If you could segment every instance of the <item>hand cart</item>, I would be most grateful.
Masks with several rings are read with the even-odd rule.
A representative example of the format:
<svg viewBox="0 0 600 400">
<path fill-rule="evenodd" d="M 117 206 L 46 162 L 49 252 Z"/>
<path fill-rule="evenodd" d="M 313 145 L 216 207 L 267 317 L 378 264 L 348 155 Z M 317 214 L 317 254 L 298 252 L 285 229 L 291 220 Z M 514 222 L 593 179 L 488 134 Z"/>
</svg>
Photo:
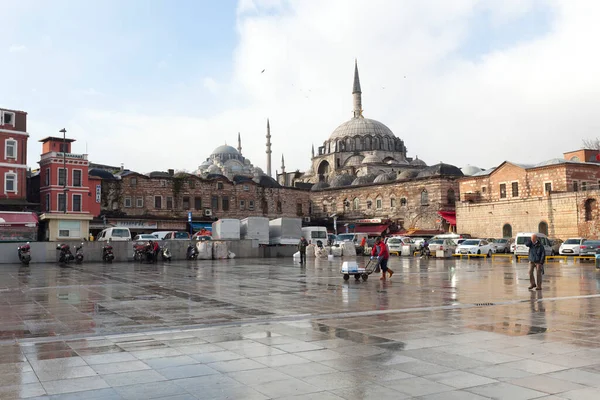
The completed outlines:
<svg viewBox="0 0 600 400">
<path fill-rule="evenodd" d="M 343 276 L 344 281 L 348 281 L 352 274 L 358 282 L 362 277 L 363 281 L 367 281 L 369 275 L 375 271 L 379 265 L 379 260 L 376 258 L 374 258 L 369 260 L 369 261 L 365 267 L 361 267 L 355 262 L 344 262 L 340 271 Z"/>
</svg>

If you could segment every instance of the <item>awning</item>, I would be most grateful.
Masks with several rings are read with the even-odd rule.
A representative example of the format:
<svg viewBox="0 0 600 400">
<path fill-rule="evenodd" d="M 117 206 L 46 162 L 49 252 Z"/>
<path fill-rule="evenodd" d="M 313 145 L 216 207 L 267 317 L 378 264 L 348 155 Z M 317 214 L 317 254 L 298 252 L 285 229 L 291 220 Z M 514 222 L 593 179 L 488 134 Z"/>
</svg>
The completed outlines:
<svg viewBox="0 0 600 400">
<path fill-rule="evenodd" d="M 456 225 L 456 213 L 453 211 L 439 211 L 438 214 L 439 215 L 444 219 L 451 225 Z"/>
<path fill-rule="evenodd" d="M 380 235 L 387 231 L 389 227 L 389 225 L 385 224 L 381 224 L 377 225 L 358 225 L 354 228 L 354 232 L 362 233 L 366 233 L 374 235 Z"/>
<path fill-rule="evenodd" d="M 445 232 L 438 230 L 427 230 L 411 229 L 407 231 L 406 231 L 405 235 L 411 237 L 431 237 Z"/>
<path fill-rule="evenodd" d="M 38 218 L 36 214 L 31 212 L 0 212 L 0 227 L 28 227 L 35 228 L 38 223 Z"/>
</svg>

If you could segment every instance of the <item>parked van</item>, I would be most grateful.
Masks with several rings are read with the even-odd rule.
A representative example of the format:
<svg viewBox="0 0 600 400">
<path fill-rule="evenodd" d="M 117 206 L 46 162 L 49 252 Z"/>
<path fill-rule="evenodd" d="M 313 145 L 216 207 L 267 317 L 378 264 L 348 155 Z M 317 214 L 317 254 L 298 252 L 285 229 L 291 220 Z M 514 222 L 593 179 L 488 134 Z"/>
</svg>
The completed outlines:
<svg viewBox="0 0 600 400">
<path fill-rule="evenodd" d="M 302 234 L 308 242 L 310 244 L 314 244 L 316 245 L 319 240 L 324 247 L 327 243 L 328 235 L 326 228 L 321 226 L 312 226 L 310 227 L 302 227 Z"/>
<path fill-rule="evenodd" d="M 345 242 L 351 241 L 355 243 L 356 246 L 360 246 L 361 243 L 363 238 L 368 239 L 370 234 L 366 233 L 343 233 L 337 235 L 334 245 L 341 245 Z"/>
<path fill-rule="evenodd" d="M 131 233 L 129 228 L 123 227 L 112 227 L 102 230 L 98 235 L 96 240 L 99 241 L 131 241 Z"/>
<path fill-rule="evenodd" d="M 529 249 L 526 245 L 531 239 L 531 237 L 534 233 L 517 233 L 515 240 L 515 248 L 514 252 L 515 256 L 522 255 L 529 255 Z M 553 254 L 552 245 L 547 236 L 541 233 L 535 233 L 545 249 L 545 253 L 548 257 Z"/>
</svg>

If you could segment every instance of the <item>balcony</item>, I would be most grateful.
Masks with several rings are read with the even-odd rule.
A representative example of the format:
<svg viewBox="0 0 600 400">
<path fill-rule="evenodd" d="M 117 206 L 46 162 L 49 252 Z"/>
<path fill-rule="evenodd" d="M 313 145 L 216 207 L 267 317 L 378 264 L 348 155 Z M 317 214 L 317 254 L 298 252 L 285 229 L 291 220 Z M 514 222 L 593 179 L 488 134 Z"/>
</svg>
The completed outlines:
<svg viewBox="0 0 600 400">
<path fill-rule="evenodd" d="M 41 160 L 49 159 L 50 158 L 61 158 L 65 157 L 68 159 L 70 159 L 87 160 L 88 158 L 87 154 L 76 154 L 72 153 L 54 152 L 49 152 L 51 153 L 46 153 L 42 155 L 41 156 Z"/>
</svg>

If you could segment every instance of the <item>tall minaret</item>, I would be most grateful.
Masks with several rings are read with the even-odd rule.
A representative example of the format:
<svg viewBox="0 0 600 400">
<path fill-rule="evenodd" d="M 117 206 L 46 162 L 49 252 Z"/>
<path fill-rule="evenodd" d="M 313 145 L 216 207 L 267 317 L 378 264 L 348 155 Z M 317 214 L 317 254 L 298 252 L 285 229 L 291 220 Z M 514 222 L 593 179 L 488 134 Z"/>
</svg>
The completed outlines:
<svg viewBox="0 0 600 400">
<path fill-rule="evenodd" d="M 267 136 L 266 134 L 267 141 L 266 145 L 267 163 L 267 170 L 266 172 L 267 176 L 271 177 L 271 152 L 272 154 L 271 147 L 271 141 L 270 126 L 269 119 L 267 119 Z"/>
<path fill-rule="evenodd" d="M 353 95 L 354 111 L 353 109 L 354 114 L 354 118 L 362 118 L 362 102 L 361 93 L 362 95 L 360 84 L 358 69 L 357 65 L 357 61 L 355 58 L 355 67 L 354 76 L 353 89 L 352 93 Z"/>
<path fill-rule="evenodd" d="M 314 144 L 312 144 L 311 155 L 312 158 L 316 157 L 315 156 L 314 148 Z"/>
<path fill-rule="evenodd" d="M 239 132 L 238 133 L 238 147 L 237 149 L 240 154 L 242 153 L 241 136 Z"/>
<path fill-rule="evenodd" d="M 281 173 L 284 174 L 285 174 L 285 165 L 284 156 L 282 153 L 281 164 Z"/>
</svg>

